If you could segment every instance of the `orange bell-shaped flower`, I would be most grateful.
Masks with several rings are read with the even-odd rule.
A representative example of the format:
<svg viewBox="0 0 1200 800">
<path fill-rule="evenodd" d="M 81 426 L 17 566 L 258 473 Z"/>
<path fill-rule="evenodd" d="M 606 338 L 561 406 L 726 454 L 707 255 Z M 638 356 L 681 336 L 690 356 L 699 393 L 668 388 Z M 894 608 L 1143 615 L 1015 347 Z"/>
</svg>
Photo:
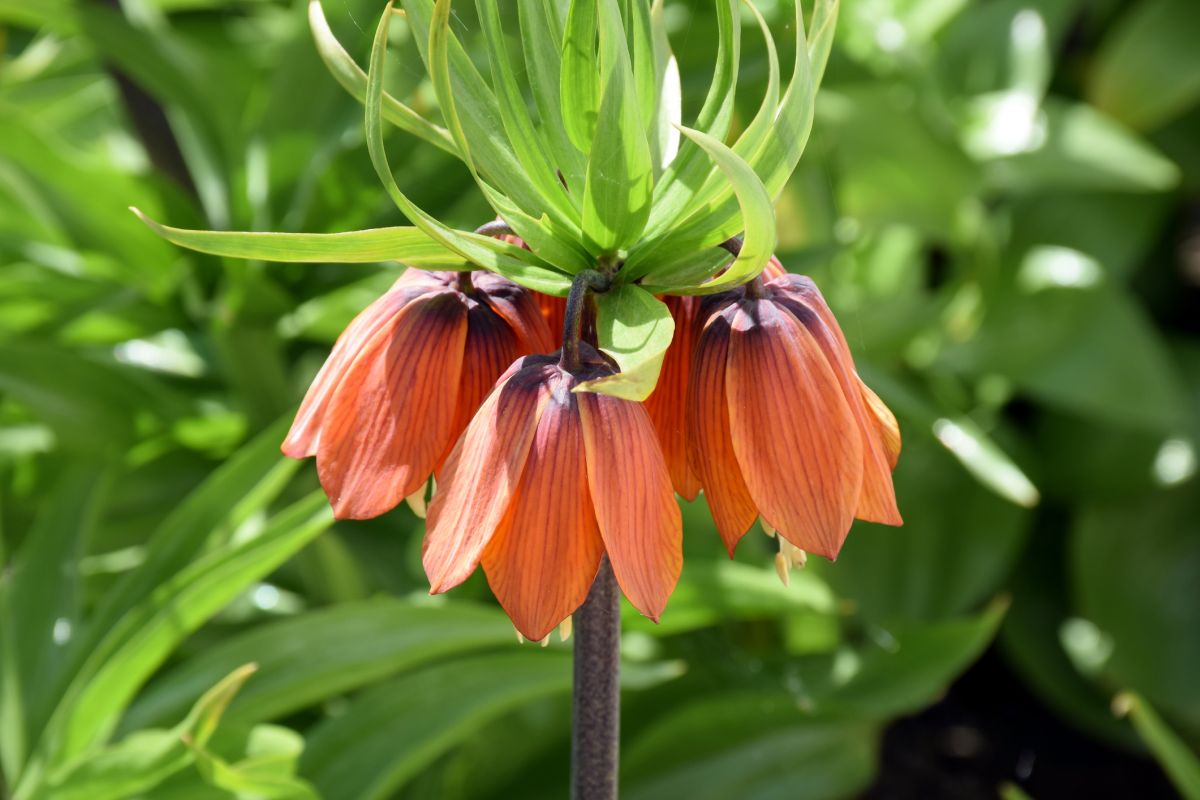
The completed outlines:
<svg viewBox="0 0 1200 800">
<path fill-rule="evenodd" d="M 699 333 L 688 396 L 687 419 L 692 466 L 701 481 L 715 521 L 730 554 L 758 516 L 797 548 L 835 559 L 854 518 L 895 525 L 901 524 L 890 476 L 900 450 L 899 429 L 890 411 L 860 380 L 838 324 L 815 285 L 806 277 L 784 274 L 706 300 L 701 304 Z"/>
<path fill-rule="evenodd" d="M 363 519 L 383 514 L 426 484 L 501 373 L 519 355 L 550 350 L 550 335 L 532 293 L 503 278 L 488 272 L 472 272 L 469 282 L 458 273 L 436 273 L 410 269 L 383 295 L 355 318 L 336 342 L 327 361 L 311 385 L 281 450 L 294 459 L 316 455 L 319 477 L 338 518 Z"/>
<path fill-rule="evenodd" d="M 461 584 L 481 562 L 493 592 L 518 629 L 527 639 L 540 640 L 583 603 L 595 578 L 603 555 L 607 554 L 619 584 L 631 603 L 650 619 L 658 620 L 681 571 L 681 517 L 650 420 L 641 404 L 600 394 L 571 392 L 579 383 L 613 373 L 613 369 L 595 349 L 580 343 L 581 368 L 566 370 L 555 356 L 529 356 L 518 361 L 501 378 L 456 445 L 439 474 L 439 485 L 429 509 L 422 560 L 434 594 Z"/>
</svg>

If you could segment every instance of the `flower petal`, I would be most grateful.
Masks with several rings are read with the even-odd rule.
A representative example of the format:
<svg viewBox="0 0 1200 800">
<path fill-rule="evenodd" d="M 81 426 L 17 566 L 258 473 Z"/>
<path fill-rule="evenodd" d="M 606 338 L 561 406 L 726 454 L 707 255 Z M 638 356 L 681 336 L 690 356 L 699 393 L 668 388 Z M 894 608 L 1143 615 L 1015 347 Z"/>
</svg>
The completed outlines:
<svg viewBox="0 0 1200 800">
<path fill-rule="evenodd" d="M 338 518 L 369 518 L 388 511 L 421 486 L 432 472 L 451 435 L 466 329 L 466 310 L 457 294 L 446 290 L 413 301 L 370 339 L 344 374 L 331 399 L 322 428 L 317 455 L 319 477 Z"/>
<path fill-rule="evenodd" d="M 537 365 L 517 369 L 493 389 L 447 458 L 439 476 L 438 487 L 429 506 L 422 558 L 433 594 L 445 591 L 459 584 L 470 575 L 513 500 L 548 393 L 545 384 L 546 371 L 552 367 Z"/>
<path fill-rule="evenodd" d="M 674 337 L 665 355 L 656 387 L 643 404 L 654 425 L 675 491 L 689 501 L 695 500 L 701 486 L 689 464 L 686 417 L 686 403 L 695 338 L 694 321 L 698 299 L 691 297 L 667 297 L 663 299 L 675 319 Z"/>
<path fill-rule="evenodd" d="M 522 635 L 533 641 L 542 639 L 583 603 L 596 576 L 604 549 L 588 489 L 582 429 L 575 396 L 568 391 L 565 376 L 551 379 L 550 398 L 538 424 L 515 498 L 482 555 L 482 565 L 494 594 Z"/>
<path fill-rule="evenodd" d="M 759 513 L 744 482 L 733 446 L 726 392 L 726 366 L 731 332 L 730 321 L 736 309 L 732 307 L 711 317 L 697 341 L 687 405 L 687 419 L 691 465 L 702 484 L 712 517 L 731 557 L 739 541 L 753 524 Z"/>
<path fill-rule="evenodd" d="M 342 382 L 346 371 L 358 356 L 362 348 L 410 302 L 425 290 L 401 289 L 399 280 L 392 288 L 356 316 L 338 338 L 329 356 L 310 386 L 300 406 L 295 419 L 281 447 L 284 455 L 298 459 L 316 455 L 319 437 L 331 397 Z"/>
<path fill-rule="evenodd" d="M 682 565 L 680 513 L 650 419 L 641 404 L 597 393 L 578 393 L 577 398 L 585 444 L 588 482 L 603 541 L 619 584 L 630 602 L 647 617 L 657 621 L 678 579 Z"/>
<path fill-rule="evenodd" d="M 438 472 L 450 451 L 500 377 L 520 356 L 528 354 L 509 324 L 486 304 L 468 299 L 467 328 L 454 422 L 451 435 L 446 442 L 445 449 L 438 461 Z"/>
<path fill-rule="evenodd" d="M 548 353 L 555 349 L 553 332 L 547 325 L 538 302 L 532 292 L 494 273 L 478 271 L 473 274 L 473 281 L 480 292 L 478 299 L 491 307 L 515 331 L 521 342 L 521 354 Z"/>
<path fill-rule="evenodd" d="M 864 386 L 856 373 L 848 345 L 832 312 L 815 286 L 807 277 L 789 276 L 783 280 L 770 282 L 769 287 L 784 289 L 775 298 L 776 302 L 791 312 L 815 339 L 836 375 L 851 409 L 863 440 L 864 471 L 861 493 L 856 515 L 860 519 L 890 525 L 901 525 L 902 520 L 897 506 L 891 473 L 894 463 L 879 432 L 879 424 L 862 391 Z"/>
<path fill-rule="evenodd" d="M 749 492 L 767 523 L 799 548 L 831 558 L 835 558 L 852 522 L 861 490 L 863 467 L 863 444 L 860 430 L 833 371 L 816 341 L 792 316 L 769 300 L 741 300 L 733 320 L 727 370 L 727 396 L 734 450 Z"/>
<path fill-rule="evenodd" d="M 883 401 L 860 378 L 859 385 L 861 393 L 872 418 L 875 430 L 884 448 L 890 468 L 895 469 L 901 450 L 901 435 L 896 418 Z"/>
</svg>

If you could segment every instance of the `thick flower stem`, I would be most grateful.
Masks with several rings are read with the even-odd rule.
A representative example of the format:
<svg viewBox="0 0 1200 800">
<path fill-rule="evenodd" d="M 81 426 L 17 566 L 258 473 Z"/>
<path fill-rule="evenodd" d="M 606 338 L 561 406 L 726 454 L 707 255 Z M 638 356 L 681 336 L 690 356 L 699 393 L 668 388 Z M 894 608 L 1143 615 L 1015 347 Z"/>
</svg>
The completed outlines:
<svg viewBox="0 0 1200 800">
<path fill-rule="evenodd" d="M 610 287 L 611 280 L 606 274 L 593 270 L 585 270 L 576 275 L 567 298 L 564 319 L 562 354 L 560 360 L 560 366 L 569 371 L 579 370 L 580 364 L 580 353 L 579 348 L 582 331 L 584 314 L 588 298 L 590 292 L 604 292 Z"/>
<path fill-rule="evenodd" d="M 615 800 L 617 793 L 619 738 L 619 662 L 620 640 L 619 593 L 609 561 L 605 557 L 586 601 L 574 615 L 574 668 L 572 742 L 572 800 Z"/>
</svg>

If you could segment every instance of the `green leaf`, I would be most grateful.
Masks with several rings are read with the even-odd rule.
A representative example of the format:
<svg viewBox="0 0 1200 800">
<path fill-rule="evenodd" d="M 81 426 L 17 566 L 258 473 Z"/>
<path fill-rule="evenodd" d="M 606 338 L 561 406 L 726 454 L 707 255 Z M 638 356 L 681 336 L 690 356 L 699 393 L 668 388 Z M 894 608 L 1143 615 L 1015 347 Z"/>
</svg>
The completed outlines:
<svg viewBox="0 0 1200 800">
<path fill-rule="evenodd" d="M 132 610 L 101 640 L 63 695 L 39 746 L 40 759 L 55 764 L 65 762 L 104 741 L 116 726 L 119 716 L 132 696 L 186 635 L 195 630 L 252 582 L 263 577 L 332 524 L 332 516 L 323 493 L 317 490 L 270 519 L 260 535 L 227 545 L 199 559 L 177 575 L 161 584 L 146 601 Z"/>
<path fill-rule="evenodd" d="M 263 512 L 283 490 L 299 468 L 300 463 L 279 455 L 279 445 L 288 427 L 286 418 L 268 428 L 230 457 L 180 502 L 173 512 L 158 524 L 144 545 L 144 555 L 140 564 L 120 580 L 101 600 L 72 646 L 73 667 L 69 678 L 127 613 L 146 600 L 160 584 L 177 574 L 200 556 L 207 548 L 225 544 L 236 529 L 252 516 Z M 205 687 L 221 676 L 211 675 Z M 238 665 L 232 664 L 221 675 Z"/>
<path fill-rule="evenodd" d="M 568 189 L 578 195 L 585 182 L 586 162 L 582 150 L 574 145 L 567 130 L 563 112 L 561 87 L 563 30 L 557 15 L 546 0 L 518 0 L 521 39 L 526 66 L 526 76 L 540 120 L 538 132 L 549 148 L 557 166 L 562 172 Z"/>
<path fill-rule="evenodd" d="M 340 233 L 288 233 L 185 230 L 164 225 L 148 218 L 134 207 L 133 212 L 157 234 L 172 243 L 200 252 L 225 257 L 295 263 L 370 263 L 386 261 L 398 261 L 407 265 L 427 269 L 460 269 L 467 266 L 464 258 L 437 243 L 419 229 L 408 227 L 392 227 Z"/>
<path fill-rule="evenodd" d="M 1153 0 L 1127 7 L 1093 58 L 1089 72 L 1088 93 L 1094 105 L 1138 130 L 1154 130 L 1171 121 L 1200 101 L 1200 70 L 1196 69 L 1195 42 L 1200 39 L 1200 8 L 1189 0 Z"/>
<path fill-rule="evenodd" d="M 904 716 L 915 712 L 937 700 L 947 687 L 984 652 L 995 636 L 1010 603 L 1005 597 L 992 602 L 983 612 L 975 616 L 928 623 L 906 620 L 889 624 L 875 631 L 871 642 L 847 659 L 835 659 L 833 669 L 826 675 L 814 676 L 807 681 L 814 711 L 819 714 L 846 716 L 863 719 L 880 719 Z"/>
<path fill-rule="evenodd" d="M 153 684 L 131 708 L 123 724 L 128 729 L 156 724 L 177 714 L 216 675 L 252 656 L 260 667 L 258 677 L 239 698 L 229 715 L 241 724 L 278 719 L 406 670 L 470 651 L 506 644 L 514 640 L 511 622 L 496 610 L 462 604 L 430 606 L 389 598 L 379 598 L 306 613 L 297 617 L 257 627 L 231 638 L 178 666 Z"/>
<path fill-rule="evenodd" d="M 567 16 L 561 51 L 560 102 L 565 130 L 574 146 L 582 153 L 589 153 L 593 145 L 601 100 L 601 68 L 597 51 L 597 0 L 571 0 Z"/>
<path fill-rule="evenodd" d="M 425 768 L 490 721 L 539 698 L 568 693 L 571 682 L 570 656 L 566 652 L 536 650 L 475 657 L 443 664 L 384 683 L 354 699 L 344 713 L 317 726 L 310 735 L 300 770 L 324 795 L 353 800 L 389 798 Z"/>
<path fill-rule="evenodd" d="M 345 50 L 333 34 L 326 19 L 320 0 L 309 0 L 308 15 L 310 27 L 320 56 L 337 82 L 359 102 L 365 102 L 368 79 L 366 74 Z M 382 115 L 385 120 L 452 155 L 458 155 L 458 150 L 447 130 L 427 120 L 411 108 L 385 92 L 382 101 Z"/>
<path fill-rule="evenodd" d="M 310 784 L 294 776 L 294 772 L 304 744 L 301 736 L 288 728 L 263 725 L 251 729 L 247 744 L 247 758 L 232 763 L 207 749 L 199 746 L 190 746 L 198 770 L 207 784 L 240 797 L 262 798 L 272 800 L 317 800 L 318 796 Z"/>
<path fill-rule="evenodd" d="M 708 134 L 718 140 L 723 140 L 729 130 L 733 114 L 739 64 L 741 33 L 737 18 L 738 0 L 717 0 L 718 48 L 712 81 L 700 112 L 691 127 Z M 646 227 L 647 238 L 661 236 L 687 207 L 712 170 L 704 152 L 692 140 L 684 139 L 677 154 L 655 186 L 652 211 Z M 659 38 L 666 40 L 664 31 Z"/>
<path fill-rule="evenodd" d="M 657 718 L 622 750 L 623 796 L 636 800 L 670 797 L 709 800 L 734 797 L 749 800 L 789 797 L 823 800 L 853 797 L 868 785 L 875 767 L 877 733 L 872 725 L 860 722 L 812 718 L 798 707 L 795 697 L 781 691 L 742 691 L 709 696 L 702 693 Z"/>
<path fill-rule="evenodd" d="M 1200 569 L 1200 500 L 1194 480 L 1172 490 L 1151 493 L 1135 501 L 1117 505 L 1105 501 L 1080 510 L 1068 544 L 1070 584 L 1077 614 L 1114 642 L 1111 654 L 1100 665 L 1099 675 L 1110 686 L 1122 686 L 1138 692 L 1193 734 L 1200 734 L 1200 688 L 1195 679 L 1195 665 L 1200 659 L 1200 640 L 1194 633 L 1200 626 L 1200 610 L 1193 591 Z"/>
<path fill-rule="evenodd" d="M 616 374 L 584 382 L 575 387 L 574 392 L 595 392 L 641 402 L 654 390 L 666 351 L 670 345 L 675 331 L 674 320 L 667 306 L 641 287 L 625 283 L 597 296 L 597 337 L 600 348 L 615 359 L 621 371 Z"/>
<path fill-rule="evenodd" d="M 708 561 L 690 557 L 685 562 L 680 580 L 672 594 L 669 614 L 664 614 L 660 623 L 653 623 L 628 605 L 622 605 L 622 625 L 625 630 L 634 630 L 656 636 L 671 636 L 697 629 L 721 624 L 732 619 L 764 619 L 784 617 L 809 627 L 837 625 L 837 598 L 824 581 L 812 570 L 801 570 L 792 575 L 788 587 L 781 583 L 773 566 L 759 567 L 724 559 Z"/>
<path fill-rule="evenodd" d="M 599 0 L 600 67 L 603 74 L 604 88 L 589 156 L 583 203 L 583 232 L 585 243 L 595 255 L 610 255 L 630 246 L 640 235 L 650 214 L 650 204 L 653 187 L 653 166 L 638 103 L 630 58 L 616 0 Z"/>
<path fill-rule="evenodd" d="M 646 119 L 650 126 L 649 140 L 656 177 L 660 175 L 677 155 L 680 142 L 678 126 L 682 124 L 682 90 L 678 63 L 671 49 L 666 27 L 663 0 L 654 0 L 651 10 L 650 24 L 655 65 L 655 88 L 657 99 L 653 116 Z"/>
<path fill-rule="evenodd" d="M 857 522 L 836 564 L 811 561 L 807 569 L 816 571 L 841 598 L 853 603 L 862 617 L 873 622 L 892 623 L 902 620 L 942 620 L 966 614 L 1002 589 L 1027 540 L 1031 517 L 1028 511 L 996 495 L 970 475 L 928 433 L 917 429 L 901 406 L 892 405 L 900 419 L 905 443 L 893 479 L 904 522 L 905 537 L 896 537 L 894 528 Z M 891 392 L 884 395 L 890 404 Z"/>
<path fill-rule="evenodd" d="M 544 197 L 537 182 L 524 170 L 512 144 L 507 137 L 499 103 L 458 38 L 448 31 L 438 33 L 433 20 L 435 9 L 434 0 L 402 0 L 405 16 L 438 96 L 447 125 L 461 152 L 461 156 L 472 170 L 481 186 L 486 182 L 492 185 L 530 216 L 537 218 L 546 213 L 567 229 L 571 229 L 574 215 L 560 210 L 560 204 Z M 448 51 L 439 58 L 441 65 L 436 64 L 429 45 L 440 37 Z"/>
<path fill-rule="evenodd" d="M 12 566 L 7 600 L 13 613 L 9 656 L 14 660 L 11 678 L 21 690 L 23 704 L 27 706 L 29 728 L 23 732 L 22 740 L 36 736 L 38 722 L 49 712 L 46 706 L 53 701 L 54 683 L 62 668 L 66 641 L 77 635 L 81 587 L 77 564 L 85 552 L 108 491 L 111 475 L 93 463 L 81 463 L 66 471 L 46 498 L 38 516 Z"/>
<path fill-rule="evenodd" d="M 1200 800 L 1200 756 L 1191 750 L 1144 699 L 1135 693 L 1126 692 L 1117 696 L 1113 706 L 1123 715 L 1128 715 L 1142 738 L 1153 753 L 1185 800 Z"/>
<path fill-rule="evenodd" d="M 470 263 L 499 273 L 529 288 L 560 295 L 569 289 L 569 281 L 566 276 L 540 264 L 540 259 L 522 248 L 488 237 L 454 230 L 444 225 L 411 202 L 396 184 L 384 149 L 382 125 L 380 117 L 384 60 L 386 55 L 387 39 L 392 10 L 390 2 L 385 9 L 375 35 L 369 69 L 365 122 L 367 143 L 372 163 L 387 192 L 400 210 L 434 241 L 459 254 Z"/>
<path fill-rule="evenodd" d="M 154 729 L 135 732 L 118 743 L 70 764 L 50 777 L 45 786 L 45 796 L 58 800 L 123 800 L 153 788 L 191 763 L 193 750 L 201 750 L 213 734 L 231 700 L 256 669 L 250 663 L 235 670 L 206 692 L 195 704 L 184 720 L 171 730 Z"/>
<path fill-rule="evenodd" d="M 699 294 L 715 293 L 739 285 L 757 277 L 770 259 L 776 245 L 776 229 L 773 203 L 766 189 L 752 168 L 724 144 L 701 132 L 685 128 L 682 133 L 696 143 L 713 158 L 732 186 L 741 209 L 744 233 L 740 252 L 722 275 L 696 287 L 669 287 L 672 293 Z M 650 249 L 640 262 L 634 261 L 634 274 L 644 273 L 650 282 L 654 282 L 654 272 L 638 268 L 637 263 L 645 264 L 654 258 L 655 249 Z M 695 240 L 706 235 L 703 231 L 691 233 L 698 223 L 690 223 L 680 238 L 691 237 Z M 672 244 L 683 250 L 695 249 L 686 245 Z M 675 237 L 669 237 L 665 242 L 672 242 Z M 669 247 L 664 243 L 660 248 Z"/>
<path fill-rule="evenodd" d="M 491 0 L 476 0 L 476 5 L 485 36 L 493 82 L 499 92 L 498 103 L 505 130 L 522 167 L 535 183 L 542 196 L 567 222 L 577 223 L 579 219 L 578 198 L 568 194 L 556 174 L 556 168 L 543 148 L 541 139 L 534 127 L 509 57 L 500 18 L 498 4 Z M 450 0 L 439 0 L 438 7 L 444 6 L 446 15 L 440 26 L 448 33 Z M 436 20 L 431 29 L 431 37 L 439 26 Z M 430 49 L 432 62 L 433 45 L 431 41 Z"/>
</svg>

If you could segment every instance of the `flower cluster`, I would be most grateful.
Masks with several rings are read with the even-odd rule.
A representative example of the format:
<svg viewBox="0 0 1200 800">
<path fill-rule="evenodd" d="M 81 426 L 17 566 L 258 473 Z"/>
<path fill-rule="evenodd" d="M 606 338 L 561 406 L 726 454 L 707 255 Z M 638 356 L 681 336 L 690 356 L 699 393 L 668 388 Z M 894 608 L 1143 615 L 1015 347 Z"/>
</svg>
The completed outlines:
<svg viewBox="0 0 1200 800">
<path fill-rule="evenodd" d="M 787 274 L 774 259 L 762 276 L 736 289 L 707 297 L 668 297 L 676 328 L 656 389 L 644 403 L 575 389 L 616 372 L 614 362 L 580 337 L 583 292 L 573 295 L 574 310 L 494 274 L 410 271 L 345 329 L 305 398 L 282 450 L 292 457 L 316 456 L 320 479 L 339 518 L 364 518 L 384 513 L 435 479 L 422 558 L 434 594 L 458 586 L 481 564 L 494 593 L 524 637 L 540 640 L 583 603 L 606 555 L 629 602 L 652 620 L 660 616 L 681 572 L 681 519 L 675 492 L 692 501 L 702 489 L 729 554 L 757 519 L 779 535 L 784 551 L 836 556 L 854 518 L 900 524 L 890 476 L 901 444 L 895 418 L 858 377 L 840 328 L 818 290 L 808 278 Z M 563 324 L 563 336 L 555 341 L 548 320 Z"/>
</svg>

